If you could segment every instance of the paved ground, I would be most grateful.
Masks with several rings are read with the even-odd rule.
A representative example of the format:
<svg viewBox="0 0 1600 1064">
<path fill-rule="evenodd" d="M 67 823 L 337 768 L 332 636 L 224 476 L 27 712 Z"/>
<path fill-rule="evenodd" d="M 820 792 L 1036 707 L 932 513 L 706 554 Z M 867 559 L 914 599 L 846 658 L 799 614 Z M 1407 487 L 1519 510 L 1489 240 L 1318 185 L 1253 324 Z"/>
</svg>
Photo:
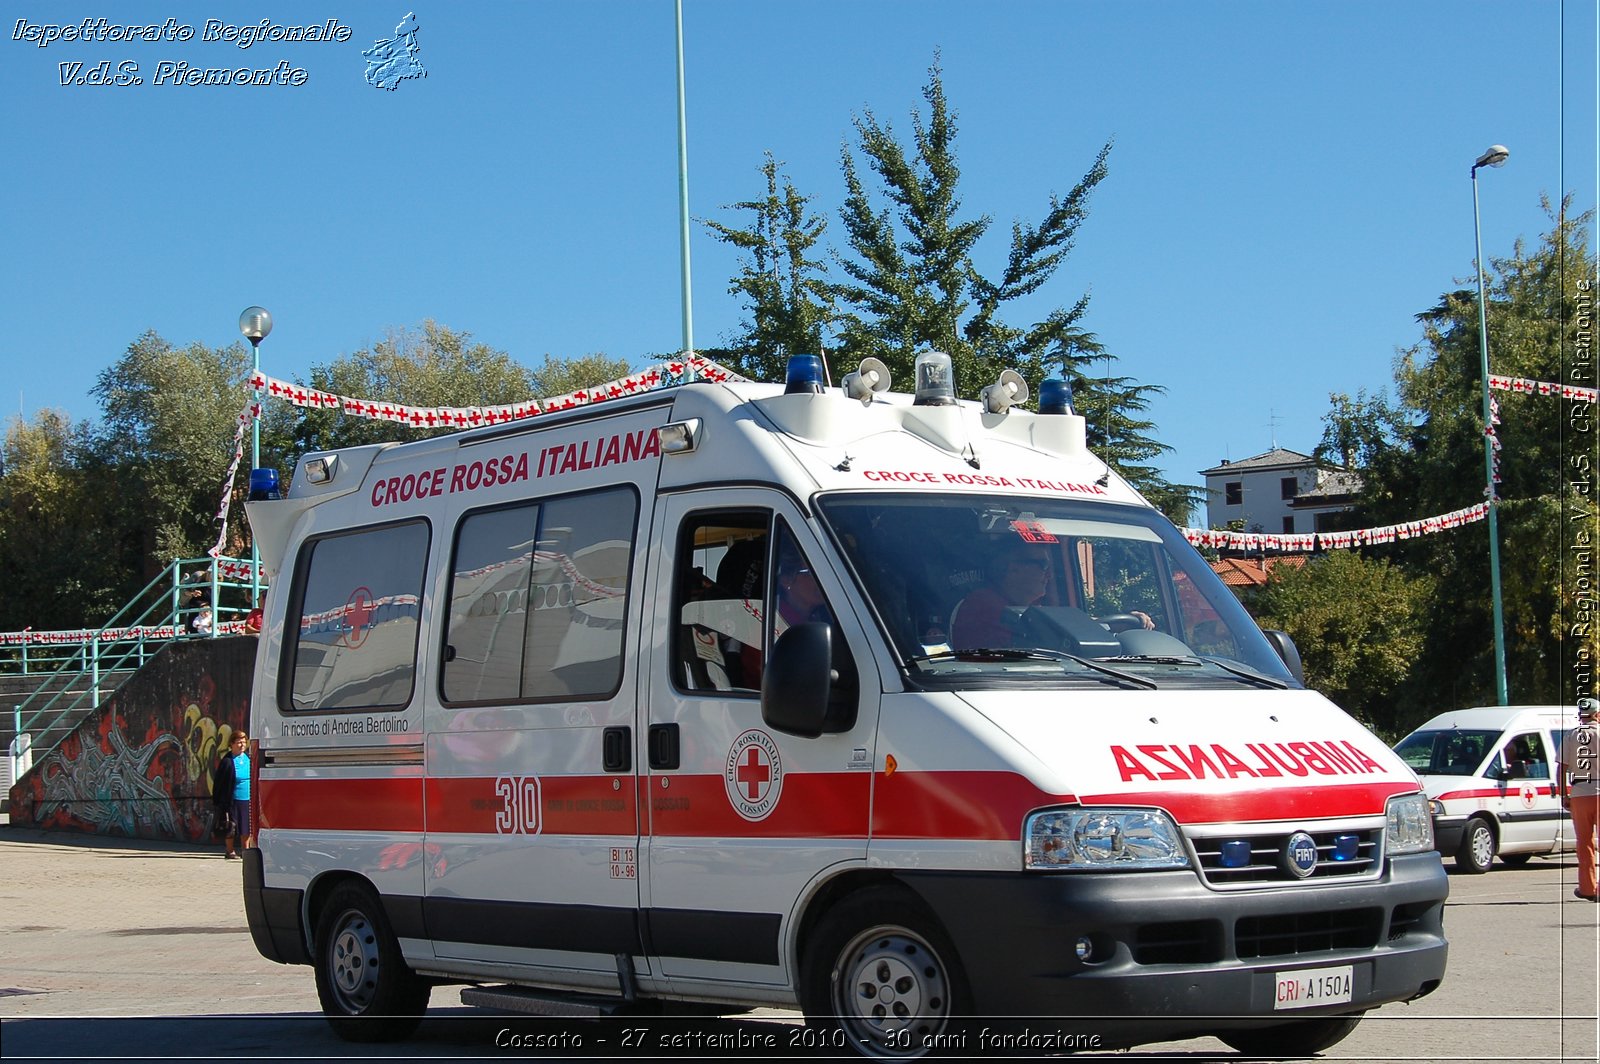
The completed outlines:
<svg viewBox="0 0 1600 1064">
<path fill-rule="evenodd" d="M 550 1036 L 554 1046 L 496 1047 L 511 1020 L 460 1005 L 454 988 L 436 989 L 429 1017 L 414 1038 L 395 1047 L 365 1048 L 338 1042 L 321 1021 L 309 968 L 277 965 L 257 955 L 244 924 L 240 888 L 241 862 L 222 860 L 216 849 L 0 828 L 0 1043 L 4 1057 L 92 1058 L 473 1057 L 535 1052 L 546 1060 L 583 1056 L 698 1058 L 715 1053 L 658 1046 L 668 1021 L 629 1021 L 629 1025 L 562 1024 L 518 1027 L 519 1031 Z M 1599 906 L 1571 899 L 1574 864 L 1538 861 L 1521 870 L 1498 867 L 1489 876 L 1454 876 L 1446 926 L 1453 947 L 1445 986 L 1425 1000 L 1378 1010 L 1326 1057 L 1339 1060 L 1564 1061 L 1596 1060 L 1596 962 L 1600 959 Z M 732 1045 L 777 1033 L 780 1047 L 797 1028 L 794 1014 L 772 1013 L 698 1026 Z M 1195 1039 L 1117 1055 L 1126 1059 L 1239 1059 L 1215 1039 Z M 629 1031 L 644 1028 L 655 1048 L 646 1053 L 622 1044 Z M 781 1050 L 734 1054 L 765 1057 L 801 1055 Z"/>
</svg>

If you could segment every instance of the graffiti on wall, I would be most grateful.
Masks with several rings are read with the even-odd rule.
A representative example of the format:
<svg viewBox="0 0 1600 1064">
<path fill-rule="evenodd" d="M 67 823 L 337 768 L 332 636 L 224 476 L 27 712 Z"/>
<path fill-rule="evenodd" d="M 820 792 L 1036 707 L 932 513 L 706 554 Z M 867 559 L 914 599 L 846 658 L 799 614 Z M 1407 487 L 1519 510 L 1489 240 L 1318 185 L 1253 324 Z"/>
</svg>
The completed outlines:
<svg viewBox="0 0 1600 1064">
<path fill-rule="evenodd" d="M 245 727 L 255 637 L 172 643 L 96 710 L 59 746 L 39 760 L 12 790 L 12 824 L 44 828 L 143 838 L 199 841 L 209 839 L 212 816 L 210 794 L 212 774 L 234 731 Z"/>
</svg>

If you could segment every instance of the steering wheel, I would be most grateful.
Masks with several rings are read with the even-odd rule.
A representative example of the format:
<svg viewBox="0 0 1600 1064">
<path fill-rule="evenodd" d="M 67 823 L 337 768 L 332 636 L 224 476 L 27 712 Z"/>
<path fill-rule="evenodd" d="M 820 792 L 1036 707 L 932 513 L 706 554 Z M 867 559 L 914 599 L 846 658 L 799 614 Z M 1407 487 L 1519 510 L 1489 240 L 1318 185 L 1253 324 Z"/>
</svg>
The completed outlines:
<svg viewBox="0 0 1600 1064">
<path fill-rule="evenodd" d="M 1132 613 L 1115 613 L 1096 617 L 1095 620 L 1104 625 L 1113 633 L 1134 629 L 1144 629 L 1144 620 Z"/>
</svg>

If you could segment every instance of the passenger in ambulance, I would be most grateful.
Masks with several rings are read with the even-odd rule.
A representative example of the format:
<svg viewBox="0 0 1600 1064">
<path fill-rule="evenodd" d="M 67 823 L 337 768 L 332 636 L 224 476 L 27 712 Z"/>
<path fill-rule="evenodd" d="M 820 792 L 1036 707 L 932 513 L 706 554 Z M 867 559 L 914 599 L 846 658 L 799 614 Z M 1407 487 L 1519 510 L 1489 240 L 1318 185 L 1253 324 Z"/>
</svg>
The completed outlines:
<svg viewBox="0 0 1600 1064">
<path fill-rule="evenodd" d="M 1516 736 L 1504 749 L 1502 756 L 1505 778 L 1548 778 L 1549 770 L 1541 755 L 1536 755 L 1526 736 Z"/>
<path fill-rule="evenodd" d="M 808 563 L 793 550 L 790 543 L 785 539 L 779 563 L 777 587 L 777 615 L 774 620 L 774 635 L 780 635 L 791 625 L 808 622 L 834 623 L 821 586 Z"/>
</svg>

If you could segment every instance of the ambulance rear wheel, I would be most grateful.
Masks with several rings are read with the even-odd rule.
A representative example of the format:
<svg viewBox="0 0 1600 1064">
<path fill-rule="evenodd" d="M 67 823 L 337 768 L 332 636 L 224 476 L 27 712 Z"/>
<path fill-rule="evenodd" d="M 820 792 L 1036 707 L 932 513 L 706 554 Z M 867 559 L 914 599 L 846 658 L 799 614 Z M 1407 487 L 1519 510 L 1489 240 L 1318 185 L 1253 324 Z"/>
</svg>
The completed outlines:
<svg viewBox="0 0 1600 1064">
<path fill-rule="evenodd" d="M 1476 817 L 1468 821 L 1455 856 L 1455 866 L 1461 871 L 1468 874 L 1483 874 L 1490 870 L 1496 852 L 1497 842 L 1493 828 L 1484 817 Z"/>
<path fill-rule="evenodd" d="M 427 1006 L 431 988 L 406 966 L 377 894 L 365 884 L 350 882 L 335 887 L 322 908 L 316 932 L 314 968 L 319 1001 L 332 1028 L 343 1039 L 356 1042 L 382 1042 L 405 1038 L 416 1029 Z"/>
<path fill-rule="evenodd" d="M 846 1046 L 866 1056 L 906 1058 L 937 1052 L 942 1042 L 959 1046 L 959 1022 L 971 1013 L 970 998 L 956 952 L 938 923 L 909 891 L 879 886 L 844 899 L 824 917 L 813 937 L 802 966 L 800 997 L 807 1020 L 832 1045 Z"/>
<path fill-rule="evenodd" d="M 1304 1020 L 1261 1028 L 1218 1032 L 1217 1037 L 1232 1048 L 1248 1056 L 1277 1058 L 1306 1056 L 1320 1052 L 1340 1042 L 1353 1032 L 1361 1018 L 1361 1014 L 1351 1016 Z"/>
</svg>

